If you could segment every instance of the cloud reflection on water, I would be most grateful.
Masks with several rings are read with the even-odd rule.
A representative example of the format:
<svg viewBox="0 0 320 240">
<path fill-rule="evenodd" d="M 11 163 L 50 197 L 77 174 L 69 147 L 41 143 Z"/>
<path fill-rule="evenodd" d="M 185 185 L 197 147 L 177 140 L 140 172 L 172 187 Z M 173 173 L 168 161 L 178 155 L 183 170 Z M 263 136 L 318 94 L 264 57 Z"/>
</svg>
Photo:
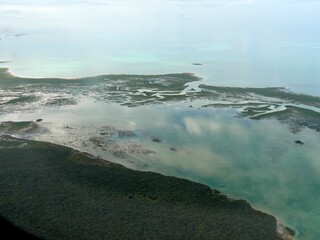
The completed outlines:
<svg viewBox="0 0 320 240">
<path fill-rule="evenodd" d="M 88 140 L 88 136 L 99 134 L 100 127 L 107 126 L 113 126 L 119 129 L 127 129 L 134 130 L 137 136 L 130 141 L 156 153 L 136 158 L 129 162 L 124 159 L 117 159 L 118 162 L 135 169 L 153 171 L 169 175 L 186 178 L 209 185 L 232 197 L 249 200 L 254 206 L 279 217 L 283 222 L 293 226 L 297 226 L 299 230 L 311 237 L 317 234 L 317 228 L 320 224 L 318 203 L 320 199 L 320 165 L 318 159 L 320 137 L 318 133 L 307 128 L 296 134 L 289 131 L 287 127 L 276 120 L 261 120 L 257 121 L 241 118 L 235 118 L 236 111 L 231 109 L 203 109 L 189 108 L 189 103 L 162 105 L 144 106 L 133 108 L 122 107 L 118 105 L 104 102 L 97 102 L 92 99 L 84 98 L 76 105 L 50 109 L 43 109 L 33 113 L 8 114 L 7 119 L 23 120 L 30 119 L 44 118 L 43 124 L 51 130 L 42 136 L 38 134 L 37 139 L 72 145 Z M 299 139 L 306 144 L 300 146 L 294 142 Z M 71 127 L 72 131 L 63 128 L 66 124 Z M 160 142 L 153 142 L 152 138 L 160 139 Z M 92 154 L 98 151 L 91 149 Z M 109 160 L 110 155 L 104 155 Z M 73 131 L 75 135 L 69 135 Z"/>
<path fill-rule="evenodd" d="M 309 232 L 310 239 L 314 239 L 320 220 L 318 216 L 320 209 L 317 202 L 320 201 L 319 179 L 320 171 L 318 158 L 320 137 L 316 132 L 306 129 L 295 135 L 276 120 L 260 121 L 254 121 L 246 119 L 228 118 L 229 110 L 202 111 L 190 110 L 171 113 L 164 118 L 168 120 L 167 129 L 150 129 L 154 134 L 163 138 L 163 145 L 156 145 L 155 150 L 158 154 L 146 161 L 150 168 L 163 173 L 182 177 L 208 184 L 213 188 L 217 188 L 234 197 L 247 199 L 257 207 L 276 215 L 283 221 L 299 228 L 304 233 Z M 302 147 L 294 142 L 298 139 L 302 139 L 305 143 Z M 169 150 L 169 146 L 174 146 L 179 150 L 173 153 Z M 180 127 L 171 127 L 170 119 L 177 123 Z"/>
</svg>

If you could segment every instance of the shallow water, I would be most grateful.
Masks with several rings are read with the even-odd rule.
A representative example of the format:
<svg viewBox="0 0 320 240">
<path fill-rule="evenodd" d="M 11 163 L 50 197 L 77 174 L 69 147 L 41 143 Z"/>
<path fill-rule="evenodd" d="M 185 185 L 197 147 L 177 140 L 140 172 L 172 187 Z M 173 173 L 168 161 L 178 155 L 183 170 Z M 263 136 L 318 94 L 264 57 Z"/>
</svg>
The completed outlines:
<svg viewBox="0 0 320 240">
<path fill-rule="evenodd" d="M 214 89 L 214 97 L 202 93 L 198 82 L 175 90 L 161 86 L 157 89 L 143 85 L 137 89 L 126 86 L 115 80 L 109 89 L 108 83 L 80 84 L 43 84 L 39 82 L 26 84 L 22 82 L 15 86 L 0 85 L 0 121 L 21 121 L 43 119 L 37 132 L 29 133 L 14 133 L 20 136 L 62 144 L 100 156 L 134 169 L 154 171 L 197 181 L 218 189 L 228 196 L 249 200 L 253 206 L 276 216 L 282 222 L 298 231 L 298 239 L 318 240 L 320 221 L 320 191 L 319 132 L 314 131 L 319 128 L 319 99 L 314 102 L 291 95 L 276 98 L 243 89 Z M 265 87 L 285 87 L 294 91 L 320 96 L 320 68 L 319 1 L 209 1 L 107 1 L 34 1 L 2 0 L 0 8 L 0 67 L 8 67 L 16 75 L 30 77 L 65 77 L 72 78 L 110 73 L 131 74 L 163 74 L 181 72 L 192 72 L 204 79 L 199 83 L 218 86 Z M 289 105 L 309 109 L 314 112 L 298 111 L 295 107 L 289 114 L 296 113 L 288 118 L 279 115 L 263 120 L 252 120 L 248 118 L 262 113 L 282 111 Z M 138 76 L 124 83 L 150 78 Z M 193 87 L 199 94 L 189 94 Z M 303 145 L 295 144 L 296 139 L 302 141 Z M 134 109 L 120 104 L 135 105 Z M 159 79 L 168 80 L 168 76 Z"/>
<path fill-rule="evenodd" d="M 261 120 L 257 121 L 243 118 L 236 118 L 237 110 L 229 109 L 196 108 L 204 102 L 198 101 L 191 102 L 196 107 L 190 108 L 190 102 L 175 103 L 164 105 L 141 106 L 134 108 L 125 107 L 114 103 L 100 101 L 90 98 L 83 98 L 77 105 L 43 108 L 33 111 L 21 111 L 1 115 L 1 121 L 21 121 L 44 118 L 39 124 L 42 128 L 36 133 L 22 134 L 23 137 L 57 143 L 76 148 L 124 165 L 130 168 L 147 171 L 154 171 L 165 174 L 189 179 L 206 184 L 213 188 L 221 190 L 224 194 L 236 198 L 246 199 L 251 202 L 253 206 L 276 216 L 282 222 L 298 231 L 300 239 L 316 239 L 319 233 L 318 227 L 320 223 L 320 210 L 318 203 L 320 199 L 319 185 L 320 179 L 319 149 L 320 145 L 320 136 L 318 132 L 305 128 L 297 133 L 292 133 L 289 127 L 276 120 Z M 115 133 L 115 129 L 131 131 L 122 137 Z M 303 141 L 304 145 L 295 144 L 296 139 Z"/>
</svg>

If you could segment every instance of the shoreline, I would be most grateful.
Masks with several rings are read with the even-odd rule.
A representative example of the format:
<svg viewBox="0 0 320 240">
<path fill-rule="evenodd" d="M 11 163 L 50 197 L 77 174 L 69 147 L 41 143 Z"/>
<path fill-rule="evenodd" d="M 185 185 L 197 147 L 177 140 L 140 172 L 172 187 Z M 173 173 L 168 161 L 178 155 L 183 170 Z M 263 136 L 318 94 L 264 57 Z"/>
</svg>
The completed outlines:
<svg viewBox="0 0 320 240">
<path fill-rule="evenodd" d="M 149 91 L 148 87 L 137 90 L 133 84 L 128 86 L 142 95 L 145 94 L 142 98 L 148 99 L 151 95 L 155 96 L 156 91 L 163 99 L 165 96 L 165 101 L 161 101 L 161 103 L 166 103 L 166 101 L 179 101 L 190 100 L 188 97 L 193 96 L 195 100 L 197 97 L 205 99 L 211 94 L 215 92 L 219 92 L 228 94 L 232 93 L 241 95 L 251 91 L 259 93 L 267 98 L 262 98 L 258 103 L 248 101 L 247 105 L 242 102 L 235 107 L 236 110 L 240 105 L 239 117 L 246 117 L 252 119 L 259 119 L 278 118 L 285 123 L 291 123 L 293 118 L 301 118 L 301 115 L 306 113 L 306 107 L 313 108 L 315 109 L 309 109 L 306 119 L 308 124 L 297 122 L 292 122 L 294 127 L 307 127 L 314 130 L 318 130 L 318 125 L 314 124 L 313 125 L 314 119 L 318 119 L 319 116 L 318 105 L 314 106 L 305 105 L 301 106 L 284 102 L 283 105 L 287 107 L 287 111 L 281 110 L 281 104 L 271 99 L 280 93 L 283 99 L 287 96 L 295 97 L 287 100 L 292 102 L 294 98 L 298 101 L 305 101 L 311 104 L 320 104 L 319 100 L 313 101 L 314 98 L 303 98 L 306 96 L 288 92 L 284 92 L 282 88 L 262 88 L 264 89 L 252 88 L 222 87 L 218 87 L 206 85 L 202 85 L 200 91 L 194 91 L 193 89 L 184 96 L 177 98 L 173 97 L 172 100 L 169 97 L 178 95 L 183 82 L 193 77 L 199 79 L 195 75 L 187 73 L 182 74 L 152 75 L 119 75 L 115 74 L 99 76 L 98 75 L 96 80 L 95 77 L 88 77 L 87 81 L 86 83 L 92 79 L 97 81 L 95 83 L 99 82 L 103 77 L 107 76 L 111 78 L 103 80 L 110 80 L 112 85 L 116 85 L 118 79 L 129 77 L 136 76 L 141 76 L 144 81 L 148 80 L 153 77 L 172 76 L 180 80 L 179 84 L 175 85 L 176 89 L 176 94 L 169 94 L 167 89 L 162 89 L 162 85 L 158 89 Z M 45 82 L 46 79 L 41 79 L 21 78 L 16 76 L 8 70 L 10 69 L 0 68 L 0 79 L 2 74 L 6 75 L 4 81 L 8 80 L 8 83 L 12 78 L 13 84 L 18 83 L 22 83 L 25 79 L 27 84 L 32 83 L 35 79 L 35 83 Z M 293 239 L 290 234 L 293 230 L 282 227 L 282 224 L 277 220 L 279 227 L 278 231 L 283 237 L 283 239 Z M 205 108 L 210 107 L 215 108 L 232 106 L 236 105 L 232 102 L 228 104 L 218 102 L 202 106 L 200 106 Z M 136 99 L 128 101 L 128 106 L 130 107 L 141 106 L 138 104 L 134 105 Z M 57 102 L 57 104 L 52 103 L 53 106 L 63 106 L 64 103 Z M 49 80 L 50 85 L 55 79 L 51 78 Z M 126 96 L 127 92 L 123 92 L 120 96 Z M 170 83 L 171 79 L 165 79 Z M 80 80 L 85 78 L 75 79 L 73 80 Z M 66 79 L 57 79 L 62 80 L 70 81 Z M 209 103 L 213 99 L 208 99 Z M 157 100 L 156 105 L 161 100 Z M 157 84 L 157 78 L 154 83 Z M 11 101 L 14 103 L 15 99 Z M 74 104 L 77 104 L 76 100 Z M 152 104 L 155 102 L 149 102 Z"/>
<path fill-rule="evenodd" d="M 207 88 L 236 89 L 277 89 L 284 92 L 284 93 L 296 95 L 307 96 L 316 98 L 320 98 L 320 95 L 314 94 L 310 92 L 306 92 L 292 91 L 289 87 L 285 86 L 256 86 L 252 85 L 248 86 L 238 85 L 240 86 L 234 85 L 223 85 L 219 84 L 217 85 L 213 84 L 209 84 L 203 77 L 193 72 L 176 72 L 168 73 L 146 74 L 142 74 L 134 73 L 136 74 L 126 73 L 102 73 L 84 76 L 80 75 L 79 76 L 65 77 L 64 76 L 54 77 L 47 76 L 43 77 L 33 77 L 18 75 L 11 71 L 11 69 L 7 67 L 1 66 L 0 69 L 0 77 L 2 75 L 6 77 L 21 79 L 32 80 L 46 80 L 53 79 L 57 80 L 76 81 L 82 80 L 90 78 L 97 78 L 103 76 L 137 76 L 146 77 L 161 76 L 180 75 L 184 75 L 194 79 L 186 84 L 187 88 L 195 88 L 196 93 L 197 92 L 201 91 L 201 84 Z M 0 64 L 11 62 L 12 61 L 0 61 Z M 193 83 L 198 83 L 197 85 Z"/>
<path fill-rule="evenodd" d="M 17 143 L 17 146 L 12 146 L 11 151 L 15 149 L 18 150 L 22 150 L 30 145 L 35 144 L 37 147 L 42 146 L 56 152 L 54 149 L 65 149 L 65 151 L 71 151 L 72 155 L 79 156 L 82 158 L 81 162 L 87 164 L 89 158 L 95 165 L 98 164 L 97 166 L 118 166 L 122 169 L 127 169 L 120 165 L 109 162 L 100 158 L 95 157 L 87 153 L 83 153 L 73 149 L 58 145 L 50 143 L 40 142 L 14 138 L 8 135 L 0 135 L 0 143 L 6 142 L 8 145 Z M 227 204 L 226 207 L 230 204 L 236 206 L 238 204 L 246 209 L 248 205 L 252 212 L 253 211 L 258 213 L 258 217 L 261 214 L 265 215 L 266 214 L 258 210 L 253 209 L 246 200 L 232 200 L 227 197 L 223 195 L 218 191 L 210 188 L 202 184 L 195 183 L 191 181 L 173 177 L 168 177 L 157 173 L 134 171 L 128 169 L 124 171 L 128 171 L 136 174 L 149 174 L 153 175 L 158 176 L 162 179 L 177 179 L 177 181 L 187 185 L 203 187 L 212 191 L 212 197 L 209 198 L 215 197 L 215 199 L 220 199 L 222 202 L 227 201 L 222 204 Z M 294 231 L 286 227 L 280 228 L 281 224 L 272 216 L 272 217 L 276 223 L 276 229 L 278 233 L 280 239 L 287 240 L 295 238 L 291 235 Z M 0 151 L 7 150 L 11 147 L 3 147 L 3 145 L 0 149 Z M 201 196 L 194 196 L 197 198 L 199 197 L 201 200 Z M 185 201 L 189 202 L 190 199 L 186 199 Z M 50 150 L 48 154 L 51 154 Z M 129 183 L 125 183 L 126 186 Z M 238 207 L 234 208 L 238 210 Z M 267 215 L 271 217 L 271 215 Z M 1 158 L 1 151 L 0 156 Z M 233 209 L 233 207 L 230 208 Z"/>
<path fill-rule="evenodd" d="M 294 240 L 299 234 L 298 235 L 297 231 L 285 226 L 277 219 L 277 231 L 279 235 L 280 235 L 283 240 Z"/>
<path fill-rule="evenodd" d="M 28 140 L 17 135 L 13 137 L 9 132 L 14 131 L 15 126 L 17 125 L 16 131 L 20 131 L 22 129 L 26 132 L 32 132 L 37 130 L 38 126 L 36 121 L 27 121 L 23 122 L 0 122 L 0 130 L 4 131 L 8 136 L 19 139 Z M 277 231 L 281 237 L 285 240 L 293 240 L 297 234 L 296 230 L 289 228 L 274 215 L 270 214 L 267 210 L 255 207 L 253 205 L 248 199 L 244 199 L 252 208 L 263 213 L 269 214 L 275 218 L 277 223 Z M 49 141 L 37 140 L 31 140 L 34 141 L 38 141 L 42 143 L 55 145 L 63 147 L 71 148 L 73 151 L 78 152 L 92 159 L 100 159 L 108 163 L 113 164 L 120 164 L 105 159 L 105 158 L 98 156 L 80 149 L 77 149 L 61 143 L 54 143 Z M 222 194 L 225 196 L 231 201 L 237 201 L 242 199 Z M 200 182 L 194 181 L 190 179 L 181 178 L 198 184 L 207 185 Z M 222 193 L 218 190 L 214 189 L 210 187 L 213 193 Z M 171 177 L 173 176 L 168 176 L 160 173 L 156 173 L 167 177 Z M 133 170 L 134 171 L 144 171 L 142 170 Z M 0 133 L 0 142 L 1 140 L 1 131 Z M 121 163 L 120 165 L 124 166 Z"/>
</svg>

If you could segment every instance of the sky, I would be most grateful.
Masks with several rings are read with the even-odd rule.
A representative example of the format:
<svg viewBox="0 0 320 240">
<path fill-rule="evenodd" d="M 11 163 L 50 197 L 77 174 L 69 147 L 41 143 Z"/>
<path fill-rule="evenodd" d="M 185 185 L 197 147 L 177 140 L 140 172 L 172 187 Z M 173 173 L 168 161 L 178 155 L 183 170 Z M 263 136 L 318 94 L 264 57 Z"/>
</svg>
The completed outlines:
<svg viewBox="0 0 320 240">
<path fill-rule="evenodd" d="M 62 33 L 71 32 L 106 33 L 125 35 L 133 33 L 155 38 L 154 32 L 156 28 L 161 36 L 178 36 L 188 38 L 199 38 L 214 39 L 220 42 L 236 40 L 253 42 L 258 45 L 260 41 L 281 42 L 291 42 L 296 45 L 308 43 L 312 47 L 318 47 L 320 42 L 320 0 L 188 0 L 57 0 L 0 0 L 0 39 L 2 34 L 52 32 L 58 32 Z"/>
<path fill-rule="evenodd" d="M 195 1 L 187 0 L 70 0 L 66 1 L 62 0 L 0 0 L 0 33 L 11 31 L 24 31 L 23 26 L 27 26 L 26 21 L 30 23 L 28 27 L 33 30 L 43 30 L 45 27 L 54 29 L 67 30 L 71 28 L 75 30 L 80 27 L 84 30 L 88 30 L 94 26 L 99 26 L 99 22 L 112 21 L 118 27 L 125 28 L 130 25 L 135 25 L 139 27 L 148 25 L 147 21 L 153 24 L 157 21 L 158 26 L 162 21 L 164 27 L 174 27 L 175 24 L 180 27 L 179 23 L 184 21 L 189 26 L 209 24 L 225 30 L 232 29 L 232 31 L 238 32 L 240 27 L 244 29 L 262 27 L 267 31 L 271 28 L 282 30 L 287 27 L 314 29 L 320 26 L 320 14 L 317 13 L 320 8 L 320 1 L 316 0 L 199 0 Z"/>
</svg>

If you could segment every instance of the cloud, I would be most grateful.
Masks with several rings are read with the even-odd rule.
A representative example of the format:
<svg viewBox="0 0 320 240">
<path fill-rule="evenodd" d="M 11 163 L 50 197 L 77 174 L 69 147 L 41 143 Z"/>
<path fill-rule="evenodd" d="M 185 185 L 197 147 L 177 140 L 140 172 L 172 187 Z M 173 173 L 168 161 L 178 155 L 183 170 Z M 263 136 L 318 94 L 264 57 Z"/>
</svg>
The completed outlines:
<svg viewBox="0 0 320 240">
<path fill-rule="evenodd" d="M 236 127 L 231 124 L 227 124 L 227 126 L 225 126 L 218 121 L 201 117 L 196 117 L 198 118 L 192 117 L 184 117 L 183 120 L 183 124 L 185 129 L 188 134 L 193 135 L 199 135 L 197 136 L 203 135 L 221 132 L 222 130 L 226 131 L 230 131 L 233 133 L 242 133 L 240 129 L 236 129 Z"/>
</svg>

